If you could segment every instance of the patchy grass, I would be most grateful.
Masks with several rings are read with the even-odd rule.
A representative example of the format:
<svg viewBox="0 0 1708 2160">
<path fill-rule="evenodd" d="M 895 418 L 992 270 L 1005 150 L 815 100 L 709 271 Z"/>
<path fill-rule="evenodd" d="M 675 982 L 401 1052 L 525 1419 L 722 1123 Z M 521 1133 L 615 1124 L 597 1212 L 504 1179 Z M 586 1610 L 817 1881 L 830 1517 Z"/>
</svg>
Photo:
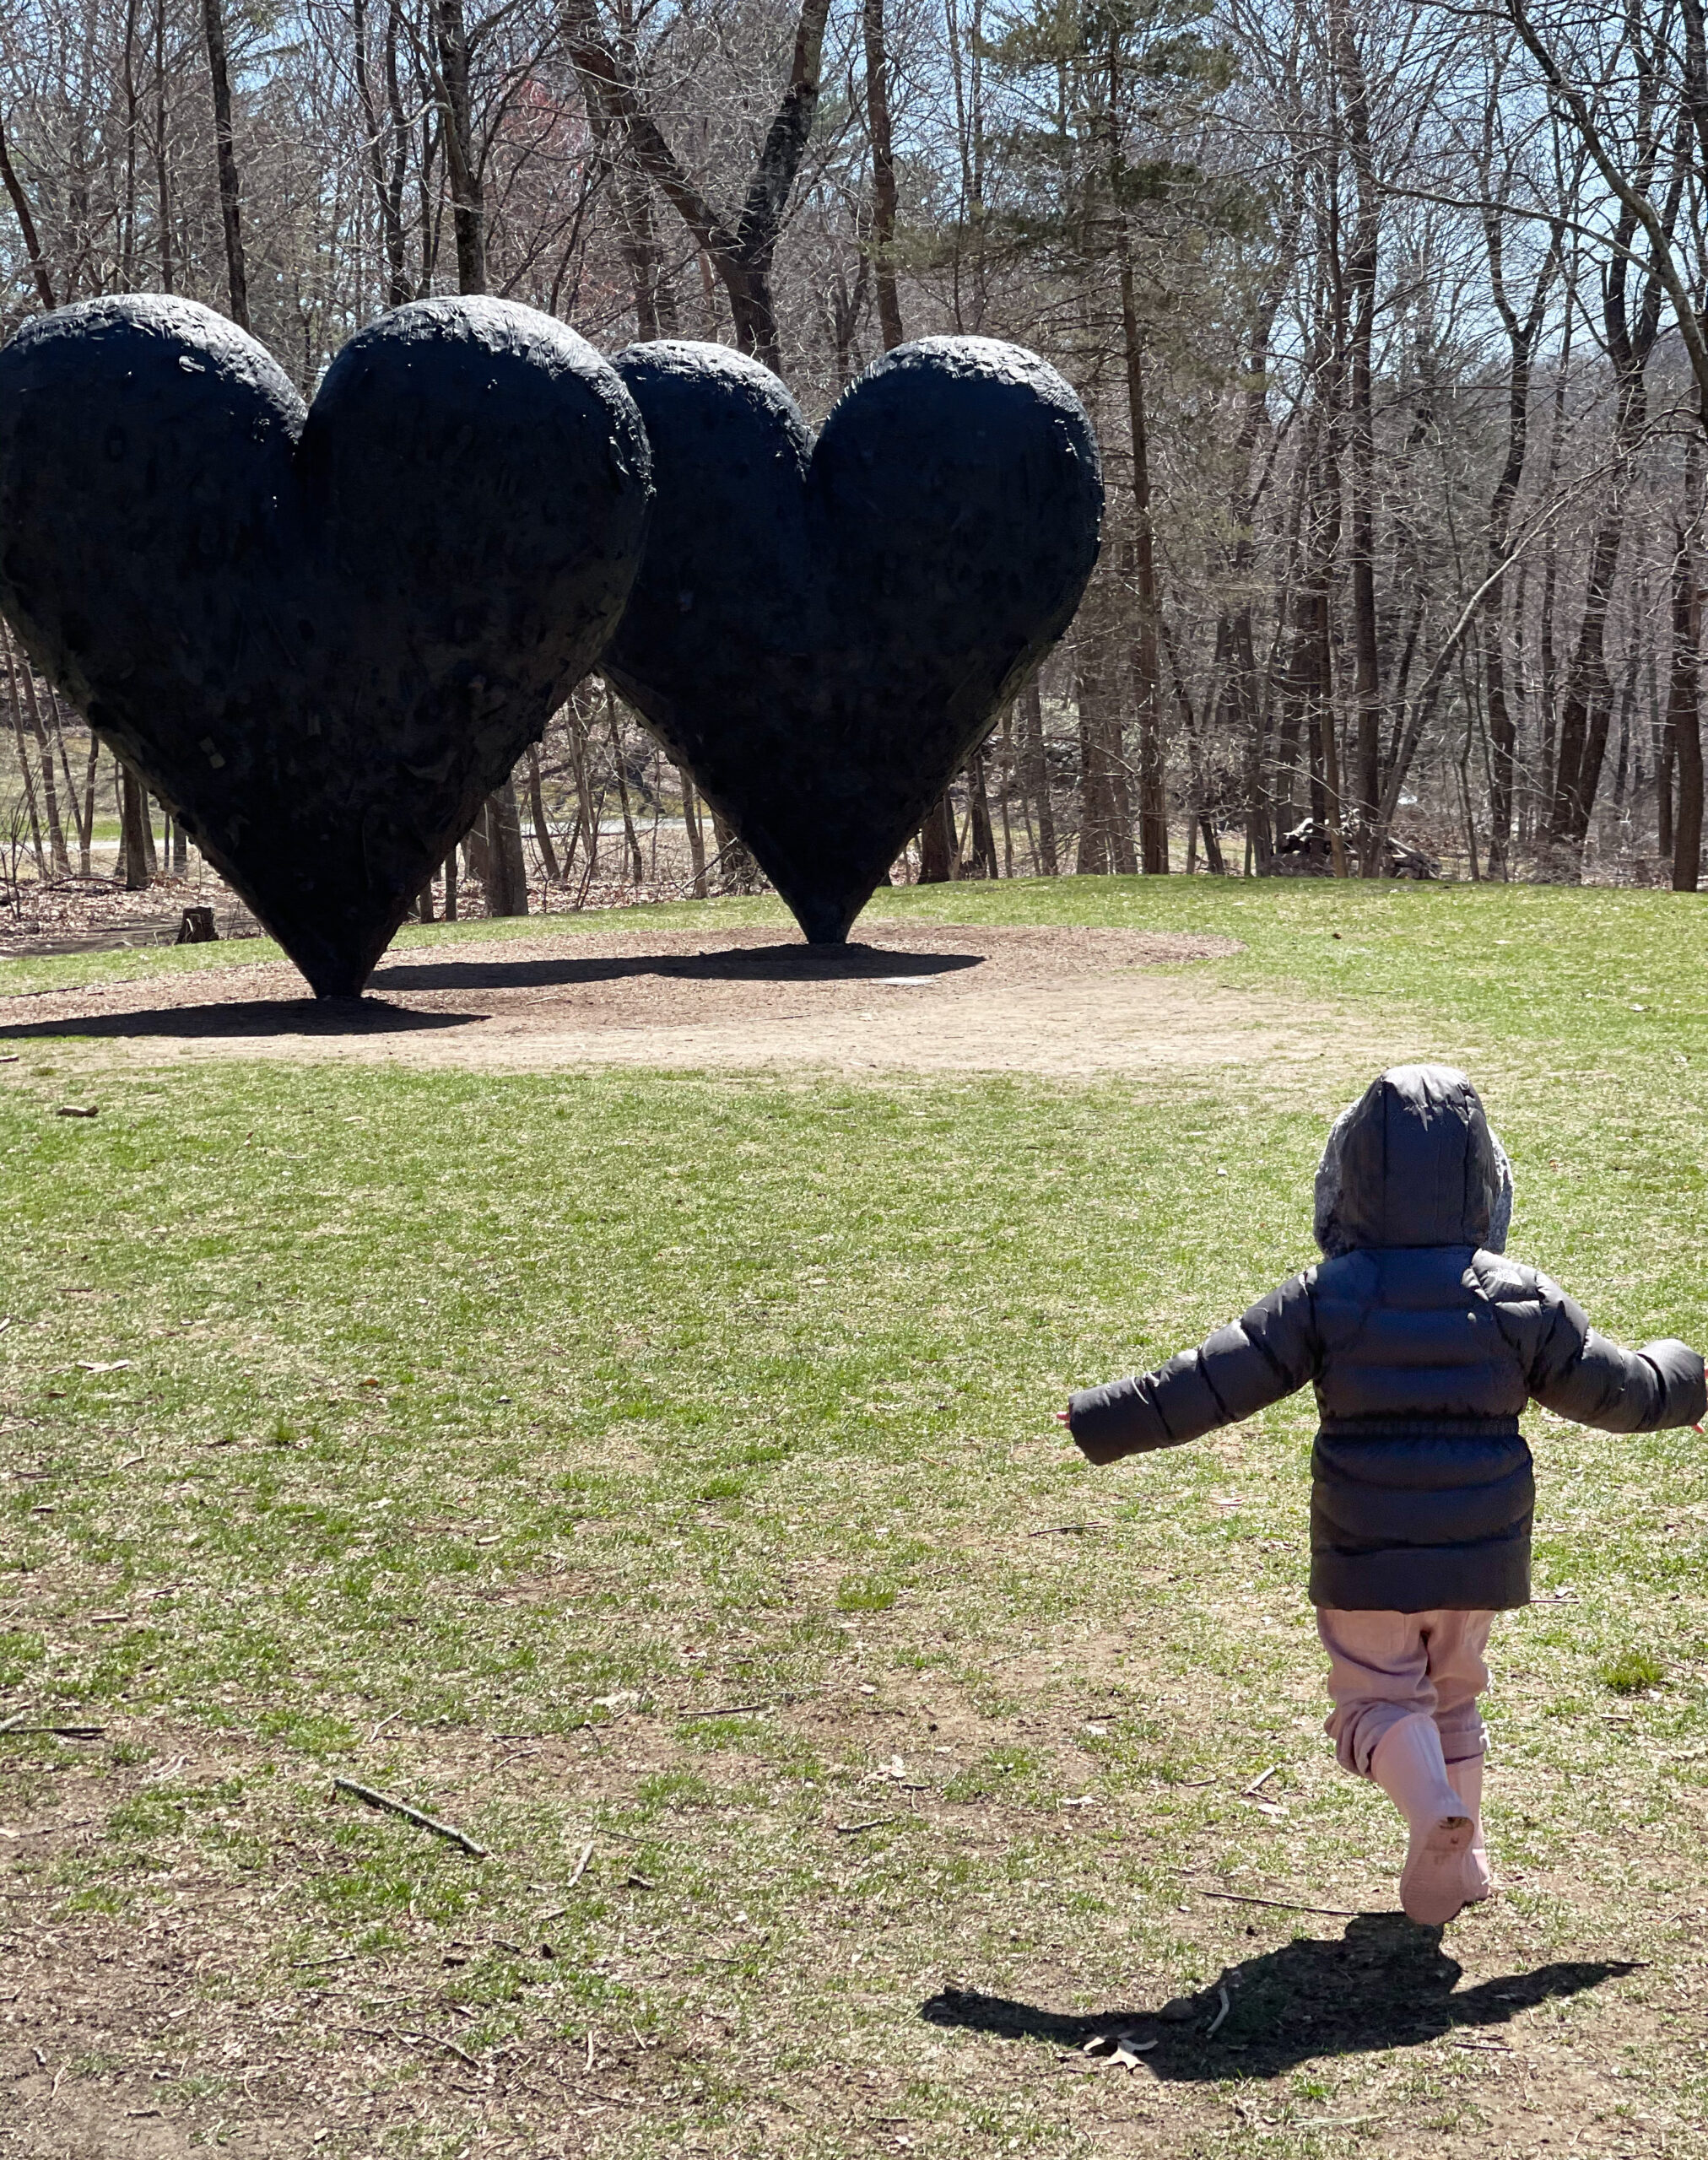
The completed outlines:
<svg viewBox="0 0 1708 2160">
<path fill-rule="evenodd" d="M 327 2154 L 1329 2153 L 1702 2150 L 1708 1477 L 1694 1433 L 1615 1440 L 1538 1418 L 1539 1603 L 1496 1631 L 1489 1836 L 1507 1893 L 1449 1931 L 1445 1948 L 1392 1916 L 1399 1833 L 1378 1796 L 1333 1772 L 1304 1572 L 1310 1410 L 1297 1400 L 1198 1447 L 1095 1472 L 1048 1421 L 1068 1386 L 1159 1360 L 1308 1259 L 1309 1182 L 1330 1104 L 1267 1104 L 1257 1083 L 1057 1086 L 1004 1077 L 850 1081 L 642 1073 L 511 1076 L 235 1061 L 106 1073 L 98 1120 L 56 1119 L 62 1073 L 100 1053 L 32 1043 L 0 1088 L 7 1214 L 0 1673 L 16 1985 L 11 2119 L 45 2155 L 88 2152 L 144 2108 L 186 2136 Z M 897 915 L 1235 931 L 1247 949 L 1204 970 L 1230 986 L 1291 984 L 1411 1015 L 1421 1055 L 1473 1028 L 1520 1187 L 1514 1250 L 1560 1275 L 1612 1332 L 1704 1336 L 1702 904 L 1669 894 L 1067 880 L 884 895 Z M 342 1773 L 465 1829 L 484 1858 L 333 1794 Z M 41 964 L 35 986 L 208 961 L 190 949 Z M 1085 2039 L 1128 2027 L 1149 2041 L 1135 2072 L 1086 2068 Z M 411 932 L 408 942 L 537 932 L 538 923 Z M 747 902 L 689 920 L 769 920 Z M 90 1742 L 24 1728 L 101 1725 Z"/>
</svg>

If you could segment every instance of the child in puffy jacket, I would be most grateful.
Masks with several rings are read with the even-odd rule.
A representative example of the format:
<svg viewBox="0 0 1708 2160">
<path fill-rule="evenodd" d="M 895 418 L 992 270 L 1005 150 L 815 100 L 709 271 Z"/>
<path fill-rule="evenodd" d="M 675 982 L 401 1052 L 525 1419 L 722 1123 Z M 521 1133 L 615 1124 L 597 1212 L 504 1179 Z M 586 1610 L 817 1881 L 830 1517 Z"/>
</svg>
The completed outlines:
<svg viewBox="0 0 1708 2160">
<path fill-rule="evenodd" d="M 1151 1374 L 1075 1394 L 1062 1418 L 1093 1463 L 1178 1444 L 1239 1420 L 1313 1382 L 1321 1421 L 1314 1450 L 1310 1592 L 1329 1660 L 1330 1732 L 1343 1768 L 1373 1779 L 1402 1812 L 1410 1828 L 1401 1902 L 1413 1920 L 1440 1925 L 1491 1887 L 1480 1822 L 1484 1734 L 1477 1701 L 1489 1678 L 1483 1656 L 1495 1612 L 1528 1603 L 1533 1472 L 1518 1419 L 1531 1399 L 1576 1422 L 1623 1434 L 1694 1423 L 1705 1416 L 1704 1358 L 1674 1339 L 1629 1353 L 1596 1332 L 1576 1303 L 1543 1274 L 1501 1257 L 1511 1212 L 1511 1168 L 1469 1079 L 1448 1068 L 1416 1065 L 1388 1070 L 1334 1124 L 1316 1179 L 1315 1234 L 1325 1260 L 1286 1282 L 1236 1320 Z"/>
</svg>

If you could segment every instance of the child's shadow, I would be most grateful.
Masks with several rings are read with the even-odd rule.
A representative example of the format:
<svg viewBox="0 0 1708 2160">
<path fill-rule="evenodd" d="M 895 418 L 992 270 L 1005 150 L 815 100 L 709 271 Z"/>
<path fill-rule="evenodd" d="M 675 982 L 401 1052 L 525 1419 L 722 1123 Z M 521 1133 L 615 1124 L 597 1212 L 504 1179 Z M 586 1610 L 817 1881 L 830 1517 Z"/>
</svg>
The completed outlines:
<svg viewBox="0 0 1708 2160">
<path fill-rule="evenodd" d="M 922 2005 L 922 2015 L 933 2023 L 1083 2049 L 1088 2041 L 1124 2035 L 1138 2060 L 1158 2078 L 1172 2082 L 1273 2076 L 1315 2058 L 1427 2043 L 1463 2026 L 1491 2045 L 1486 2033 L 1551 1996 L 1570 1995 L 1638 1968 L 1624 1962 L 1559 1963 L 1493 1979 L 1456 1994 L 1462 1968 L 1441 1952 L 1440 1930 L 1420 1927 L 1396 1914 L 1370 1914 L 1353 1920 L 1339 1941 L 1303 1939 L 1224 1970 L 1206 1990 L 1156 2007 L 1076 2016 L 974 1993 L 948 1990 Z"/>
</svg>

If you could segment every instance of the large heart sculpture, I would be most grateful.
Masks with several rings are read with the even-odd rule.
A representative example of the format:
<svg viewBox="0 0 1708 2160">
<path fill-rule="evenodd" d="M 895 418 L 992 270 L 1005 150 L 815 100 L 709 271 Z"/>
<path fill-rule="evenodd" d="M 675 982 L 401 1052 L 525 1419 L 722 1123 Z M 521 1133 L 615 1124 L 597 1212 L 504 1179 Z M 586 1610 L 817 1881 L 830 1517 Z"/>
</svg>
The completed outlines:
<svg viewBox="0 0 1708 2160">
<path fill-rule="evenodd" d="M 942 337 L 899 348 L 868 370 L 835 404 L 816 444 L 781 382 L 759 364 L 721 347 L 668 341 L 628 348 L 614 363 L 640 407 L 653 449 L 656 501 L 641 572 L 603 666 L 748 845 L 813 942 L 839 942 L 927 810 L 1070 621 L 1097 557 L 1102 494 L 1096 444 L 1085 412 L 1063 379 L 1032 354 L 987 339 Z"/>
<path fill-rule="evenodd" d="M 625 602 L 640 558 L 651 493 L 648 446 L 635 406 L 612 369 L 578 336 L 543 313 L 493 300 L 430 300 L 404 306 L 349 339 L 332 362 L 309 410 L 265 350 L 223 318 L 192 302 L 150 295 L 89 301 L 30 322 L 0 353 L 0 604 L 34 659 L 175 809 L 201 847 L 284 945 L 321 996 L 356 995 L 419 888 L 604 643 Z"/>
</svg>

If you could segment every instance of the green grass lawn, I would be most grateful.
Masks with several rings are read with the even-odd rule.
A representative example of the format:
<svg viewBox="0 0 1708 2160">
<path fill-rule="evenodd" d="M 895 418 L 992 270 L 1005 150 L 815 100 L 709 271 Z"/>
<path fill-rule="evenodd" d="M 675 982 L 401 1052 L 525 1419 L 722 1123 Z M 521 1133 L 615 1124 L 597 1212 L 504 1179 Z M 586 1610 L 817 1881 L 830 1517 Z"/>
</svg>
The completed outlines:
<svg viewBox="0 0 1708 2160">
<path fill-rule="evenodd" d="M 1264 1097 L 1261 1073 L 1072 1086 L 998 1076 L 495 1075 L 263 1061 L 107 1068 L 99 1046 L 31 1040 L 0 1072 L 6 1225 L 0 1708 L 12 1950 L 26 2004 L 9 2125 L 55 2155 L 146 2107 L 188 2141 L 328 2155 L 1239 2153 L 1708 2152 L 1703 1922 L 1708 1916 L 1708 1469 L 1694 1433 L 1613 1439 L 1537 1416 L 1538 1604 L 1497 1631 L 1489 1834 L 1505 1895 L 1448 1930 L 1444 1948 L 1392 1915 L 1400 1833 L 1381 1797 L 1333 1771 L 1304 1567 L 1311 1413 L 1298 1400 L 1197 1447 L 1093 1472 L 1050 1423 L 1068 1388 L 1160 1361 L 1309 1260 L 1310 1181 L 1331 1104 Z M 1469 1044 L 1518 1179 L 1513 1251 L 1560 1276 L 1611 1333 L 1708 1340 L 1702 1199 L 1708 1080 L 1708 913 L 1672 894 L 1067 879 L 884 894 L 887 917 L 1231 932 L 1246 949 L 1200 972 L 1233 990 L 1295 991 L 1410 1029 L 1419 1052 Z M 1 993 L 273 957 L 260 945 L 5 964 Z M 335 1774 L 384 1790 L 468 1832 L 484 1858 L 335 1794 Z M 624 929 L 782 921 L 770 902 L 626 915 Z M 1082 2053 L 1087 2033 L 1133 2020 L 1154 2041 L 1131 2076 Z M 540 934 L 539 922 L 408 931 L 400 946 Z M 73 1083 L 98 1119 L 55 1117 Z M 22 1729 L 100 1725 L 88 1742 Z"/>
</svg>

